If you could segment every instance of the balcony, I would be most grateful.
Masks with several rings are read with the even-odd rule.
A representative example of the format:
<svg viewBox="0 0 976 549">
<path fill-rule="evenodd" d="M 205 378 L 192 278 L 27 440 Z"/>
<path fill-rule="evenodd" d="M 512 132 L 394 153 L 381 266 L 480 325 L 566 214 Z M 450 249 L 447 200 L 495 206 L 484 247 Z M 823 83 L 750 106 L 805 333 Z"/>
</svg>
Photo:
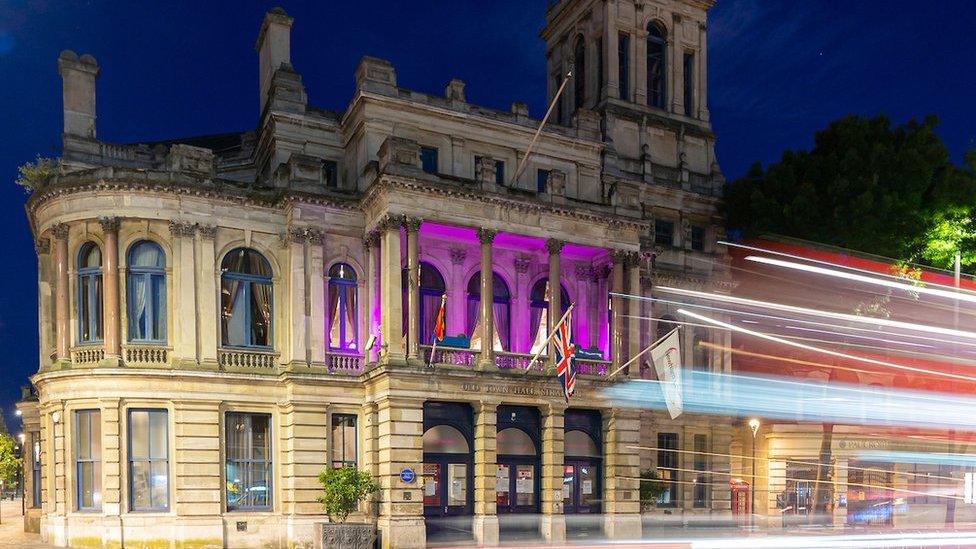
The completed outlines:
<svg viewBox="0 0 976 549">
<path fill-rule="evenodd" d="M 430 346 L 420 346 L 425 363 L 432 364 L 443 364 L 468 368 L 472 368 L 476 365 L 478 353 L 469 349 L 465 349 L 446 347 L 439 347 L 435 350 Z M 433 362 L 431 359 L 431 352 L 435 353 Z"/>
<path fill-rule="evenodd" d="M 327 363 L 329 372 L 334 374 L 357 375 L 363 372 L 364 357 L 358 354 L 332 353 L 327 356 Z"/>
<path fill-rule="evenodd" d="M 495 356 L 495 366 L 500 370 L 517 370 L 524 371 L 528 368 L 532 355 L 520 353 L 516 353 L 504 351 L 496 351 Z M 541 356 L 533 366 L 533 371 L 544 372 L 546 364 L 546 356 Z"/>
<path fill-rule="evenodd" d="M 226 370 L 240 371 L 263 370 L 273 370 L 277 367 L 279 354 L 272 351 L 263 351 L 247 349 L 229 349 L 225 348 L 218 350 L 218 363 L 221 369 Z"/>
<path fill-rule="evenodd" d="M 88 365 L 95 365 L 105 358 L 104 346 L 89 346 L 87 347 L 78 347 L 71 350 L 71 360 L 72 364 L 85 366 Z"/>
<path fill-rule="evenodd" d="M 137 345 L 131 344 L 123 346 L 123 353 L 124 361 L 127 366 L 138 367 L 152 367 L 164 366 L 168 365 L 171 348 L 162 346 L 150 345 Z"/>
</svg>

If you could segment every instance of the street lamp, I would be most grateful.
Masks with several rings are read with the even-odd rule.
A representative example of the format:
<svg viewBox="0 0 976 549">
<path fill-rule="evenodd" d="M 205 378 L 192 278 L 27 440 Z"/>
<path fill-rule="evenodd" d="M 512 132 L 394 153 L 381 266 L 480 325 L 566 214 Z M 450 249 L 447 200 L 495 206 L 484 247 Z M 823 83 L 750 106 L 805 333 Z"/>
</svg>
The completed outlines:
<svg viewBox="0 0 976 549">
<path fill-rule="evenodd" d="M 759 418 L 752 418 L 747 422 L 753 434 L 752 449 L 752 485 L 750 493 L 751 497 L 750 507 L 753 527 L 755 522 L 755 494 L 757 486 L 756 477 L 756 437 L 760 424 Z"/>
</svg>

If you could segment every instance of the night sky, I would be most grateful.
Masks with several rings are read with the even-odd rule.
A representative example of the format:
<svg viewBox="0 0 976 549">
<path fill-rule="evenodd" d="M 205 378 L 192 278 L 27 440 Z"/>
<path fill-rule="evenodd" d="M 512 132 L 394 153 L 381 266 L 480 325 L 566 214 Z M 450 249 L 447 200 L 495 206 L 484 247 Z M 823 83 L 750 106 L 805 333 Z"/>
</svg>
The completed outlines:
<svg viewBox="0 0 976 549">
<path fill-rule="evenodd" d="M 95 55 L 102 71 L 97 83 L 98 137 L 111 142 L 154 140 L 253 129 L 258 115 L 256 36 L 264 12 L 278 3 L 177 1 L 119 3 L 0 0 L 0 180 L 0 217 L 4 263 L 0 303 L 0 404 L 6 424 L 14 426 L 13 405 L 27 376 L 37 371 L 36 260 L 23 208 L 25 193 L 13 183 L 17 166 L 38 156 L 59 156 L 61 124 L 61 85 L 55 61 L 62 48 Z M 720 163 L 730 180 L 742 175 L 753 161 L 774 162 L 785 148 L 809 148 L 814 132 L 844 114 L 887 114 L 897 122 L 934 113 L 941 119 L 940 133 L 957 161 L 976 137 L 976 111 L 972 100 L 976 78 L 976 3 L 967 1 L 827 1 L 719 0 L 709 15 L 709 101 Z M 359 1 L 281 2 L 293 18 L 292 63 L 304 80 L 311 105 L 343 111 L 351 96 L 358 59 L 367 54 L 392 60 L 401 87 L 440 94 L 449 78 L 465 80 L 467 101 L 507 110 L 513 100 L 527 101 L 532 115 L 540 118 L 545 108 L 545 55 L 538 33 L 544 23 L 545 0 L 485 0 L 462 2 Z"/>
</svg>

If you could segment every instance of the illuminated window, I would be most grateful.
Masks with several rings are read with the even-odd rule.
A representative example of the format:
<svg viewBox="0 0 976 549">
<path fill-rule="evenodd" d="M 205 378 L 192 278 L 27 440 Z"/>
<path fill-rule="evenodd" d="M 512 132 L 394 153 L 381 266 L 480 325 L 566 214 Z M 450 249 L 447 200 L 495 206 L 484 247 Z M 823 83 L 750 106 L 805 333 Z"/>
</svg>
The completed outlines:
<svg viewBox="0 0 976 549">
<path fill-rule="evenodd" d="M 270 415 L 251 413 L 227 413 L 225 420 L 225 462 L 227 511 L 238 510 L 270 509 L 272 504 L 272 471 Z"/>
<path fill-rule="evenodd" d="M 331 350 L 348 351 L 356 351 L 358 339 L 358 291 L 357 274 L 352 267 L 344 263 L 337 263 L 329 269 L 328 293 L 330 321 L 329 338 L 329 346 Z"/>
<path fill-rule="evenodd" d="M 127 269 L 127 299 L 128 337 L 130 341 L 138 342 L 165 343 L 167 334 L 166 329 L 167 316 L 165 254 L 157 243 L 145 240 L 136 243 L 129 249 Z"/>
<path fill-rule="evenodd" d="M 74 428 L 75 446 L 75 471 L 76 497 L 75 508 L 80 511 L 97 511 L 101 509 L 101 464 L 102 466 L 100 410 L 79 410 L 74 413 L 75 424 Z"/>
<path fill-rule="evenodd" d="M 511 302 L 510 293 L 507 285 L 497 273 L 492 273 L 493 302 L 492 306 L 493 320 L 493 349 L 497 351 L 509 350 L 511 329 L 510 316 Z M 481 275 L 480 271 L 470 277 L 467 289 L 467 319 L 468 335 L 471 341 L 470 348 L 474 350 L 480 350 L 482 345 L 480 329 L 480 309 L 481 297 L 480 293 Z"/>
<path fill-rule="evenodd" d="M 102 327 L 102 256 L 99 248 L 94 242 L 88 242 L 81 247 L 78 258 L 77 285 L 77 314 L 79 331 L 78 336 L 80 344 L 101 343 L 103 338 Z"/>
<path fill-rule="evenodd" d="M 248 248 L 237 248 L 228 253 L 222 261 L 221 290 L 221 342 L 223 346 L 244 347 L 265 347 L 271 347 L 272 314 L 272 273 L 270 264 L 259 252 Z"/>
<path fill-rule="evenodd" d="M 129 494 L 130 509 L 134 511 L 164 511 L 168 509 L 169 484 L 168 439 L 168 414 L 166 410 L 129 410 L 128 417 Z"/>
<path fill-rule="evenodd" d="M 697 508 L 702 508 L 707 507 L 708 503 L 709 484 L 708 467 L 708 451 L 707 436 L 703 434 L 695 434 L 693 439 L 694 447 L 694 460 L 693 465 L 695 472 L 695 478 L 693 490 L 693 506 Z"/>
<path fill-rule="evenodd" d="M 678 474 L 679 462 L 677 450 L 678 446 L 678 433 L 658 433 L 657 444 L 657 472 L 662 481 L 665 490 L 658 498 L 658 505 L 672 507 L 677 506 L 679 496 L 678 487 Z"/>
<path fill-rule="evenodd" d="M 357 419 L 355 415 L 349 414 L 332 414 L 331 463 L 334 468 L 349 467 L 357 468 Z"/>
</svg>

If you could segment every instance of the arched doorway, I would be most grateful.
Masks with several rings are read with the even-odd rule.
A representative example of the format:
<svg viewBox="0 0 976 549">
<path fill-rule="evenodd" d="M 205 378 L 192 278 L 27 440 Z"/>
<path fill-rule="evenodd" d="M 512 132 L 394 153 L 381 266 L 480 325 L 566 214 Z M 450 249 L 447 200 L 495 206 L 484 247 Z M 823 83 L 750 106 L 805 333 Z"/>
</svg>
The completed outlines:
<svg viewBox="0 0 976 549">
<path fill-rule="evenodd" d="M 455 403 L 429 402 L 424 404 L 423 465 L 423 494 L 424 512 L 428 540 L 437 541 L 463 540 L 472 538 L 473 480 L 473 418 L 470 405 Z"/>
<path fill-rule="evenodd" d="M 575 517 L 567 517 L 567 535 L 575 537 L 599 536 L 602 530 L 599 516 L 602 511 L 602 494 L 603 486 L 602 463 L 602 423 L 599 411 L 579 410 L 567 410 L 564 420 L 564 465 L 563 498 L 564 514 L 569 515 L 579 515 Z"/>
<path fill-rule="evenodd" d="M 499 530 L 500 538 L 507 541 L 539 538 L 538 514 L 540 509 L 540 415 L 537 408 L 501 405 L 497 410 L 497 429 L 496 440 L 497 460 L 496 483 L 496 511 L 499 517 Z"/>
</svg>

